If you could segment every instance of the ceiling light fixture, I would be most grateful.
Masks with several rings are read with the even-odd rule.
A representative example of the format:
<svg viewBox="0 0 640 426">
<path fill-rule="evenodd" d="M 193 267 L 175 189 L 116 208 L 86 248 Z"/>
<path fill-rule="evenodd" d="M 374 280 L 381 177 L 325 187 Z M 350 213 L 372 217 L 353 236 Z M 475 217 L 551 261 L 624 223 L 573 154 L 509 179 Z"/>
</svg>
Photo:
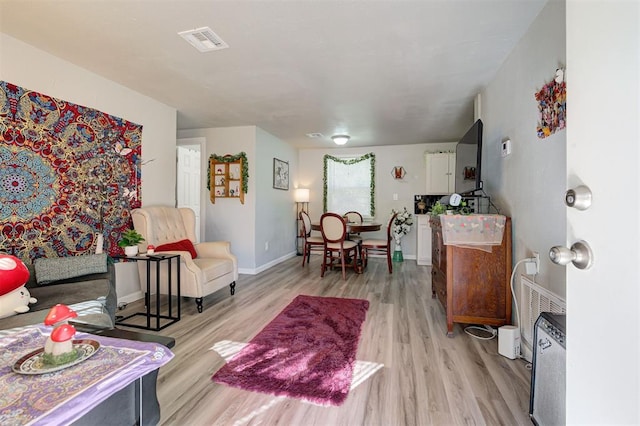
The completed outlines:
<svg viewBox="0 0 640 426">
<path fill-rule="evenodd" d="M 330 138 L 334 141 L 335 144 L 339 145 L 343 145 L 345 144 L 349 141 L 350 137 L 349 135 L 335 135 Z"/>
</svg>

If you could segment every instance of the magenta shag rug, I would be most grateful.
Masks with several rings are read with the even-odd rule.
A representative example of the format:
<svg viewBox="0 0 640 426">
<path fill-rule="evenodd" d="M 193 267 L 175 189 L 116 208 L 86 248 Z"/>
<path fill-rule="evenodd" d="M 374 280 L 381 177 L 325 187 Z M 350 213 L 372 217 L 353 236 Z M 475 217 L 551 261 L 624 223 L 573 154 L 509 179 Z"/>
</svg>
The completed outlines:
<svg viewBox="0 0 640 426">
<path fill-rule="evenodd" d="M 360 333 L 369 305 L 368 300 L 299 295 L 273 320 L 254 337 L 236 356 L 212 376 L 213 381 L 246 390 L 300 399 L 321 405 L 340 405 L 346 400 L 350 387 Z"/>
</svg>

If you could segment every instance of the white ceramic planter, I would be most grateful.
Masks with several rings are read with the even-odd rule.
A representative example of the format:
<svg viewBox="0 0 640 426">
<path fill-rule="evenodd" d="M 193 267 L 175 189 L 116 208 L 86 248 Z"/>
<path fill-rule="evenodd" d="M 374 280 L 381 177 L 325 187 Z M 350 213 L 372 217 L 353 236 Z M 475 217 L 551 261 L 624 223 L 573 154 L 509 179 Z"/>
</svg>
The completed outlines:
<svg viewBox="0 0 640 426">
<path fill-rule="evenodd" d="M 138 247 L 137 245 L 135 246 L 128 246 L 124 247 L 124 251 L 126 256 L 132 257 L 137 255 L 138 253 Z"/>
</svg>

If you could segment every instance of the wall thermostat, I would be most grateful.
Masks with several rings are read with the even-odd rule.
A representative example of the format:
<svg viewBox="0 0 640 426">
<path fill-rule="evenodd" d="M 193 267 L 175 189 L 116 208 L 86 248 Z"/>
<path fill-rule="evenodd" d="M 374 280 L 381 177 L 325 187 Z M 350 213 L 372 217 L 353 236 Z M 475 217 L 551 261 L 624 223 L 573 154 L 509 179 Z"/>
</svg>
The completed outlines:
<svg viewBox="0 0 640 426">
<path fill-rule="evenodd" d="M 511 154 L 511 140 L 509 139 L 507 139 L 501 142 L 501 156 L 504 157 L 505 157 Z"/>
</svg>

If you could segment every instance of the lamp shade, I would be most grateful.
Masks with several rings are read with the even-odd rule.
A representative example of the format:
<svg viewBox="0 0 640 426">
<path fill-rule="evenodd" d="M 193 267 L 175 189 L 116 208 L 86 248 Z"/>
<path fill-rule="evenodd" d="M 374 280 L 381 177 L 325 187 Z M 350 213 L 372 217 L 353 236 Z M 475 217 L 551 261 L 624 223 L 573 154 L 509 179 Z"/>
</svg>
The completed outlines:
<svg viewBox="0 0 640 426">
<path fill-rule="evenodd" d="M 295 191 L 294 196 L 295 202 L 309 202 L 310 194 L 309 189 L 305 188 L 297 188 Z"/>
</svg>

